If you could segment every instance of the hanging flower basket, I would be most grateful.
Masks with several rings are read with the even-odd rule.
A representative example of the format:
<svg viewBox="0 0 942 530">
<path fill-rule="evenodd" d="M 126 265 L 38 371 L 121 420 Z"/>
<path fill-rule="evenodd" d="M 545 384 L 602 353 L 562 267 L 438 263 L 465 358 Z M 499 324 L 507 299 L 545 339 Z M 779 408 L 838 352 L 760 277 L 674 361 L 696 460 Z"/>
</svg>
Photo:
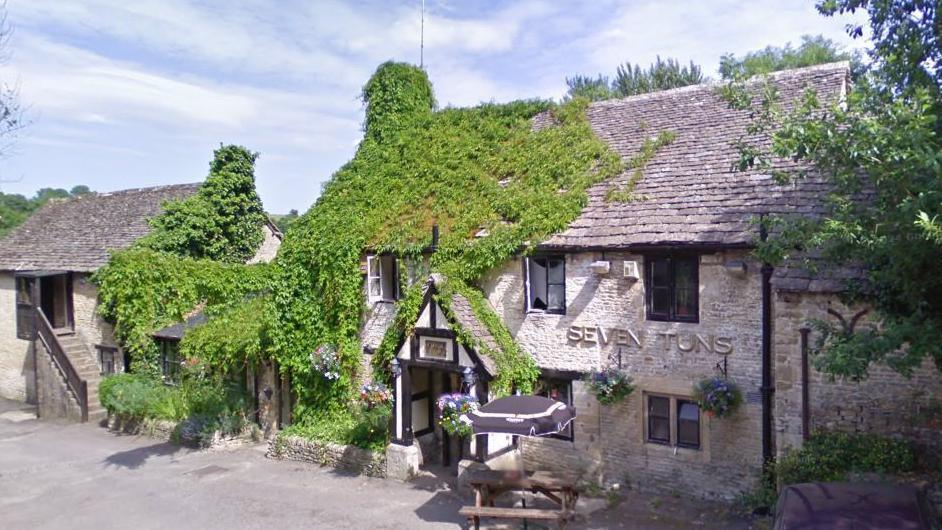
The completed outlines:
<svg viewBox="0 0 942 530">
<path fill-rule="evenodd" d="M 336 347 L 326 344 L 317 347 L 310 355 L 313 370 L 329 381 L 334 381 L 340 378 L 341 362 Z"/>
<path fill-rule="evenodd" d="M 631 377 L 621 371 L 609 368 L 602 371 L 592 371 L 586 376 L 585 381 L 589 389 L 596 397 L 599 402 L 604 405 L 610 405 L 621 401 L 625 399 L 631 394 L 634 389 Z"/>
<path fill-rule="evenodd" d="M 702 380 L 694 386 L 694 396 L 700 408 L 709 415 L 721 418 L 728 416 L 735 412 L 742 402 L 742 393 L 736 385 L 722 377 L 710 377 Z"/>
<path fill-rule="evenodd" d="M 462 420 L 461 416 L 472 412 L 477 409 L 479 405 L 477 399 L 470 395 L 459 393 L 443 394 L 438 400 L 437 404 L 441 414 L 439 423 L 443 430 L 450 435 L 460 437 L 470 437 L 473 433 L 472 426 L 467 422 Z"/>
<path fill-rule="evenodd" d="M 388 404 L 392 399 L 392 392 L 381 382 L 371 382 L 362 386 L 360 392 L 360 401 L 369 411 L 378 406 Z"/>
</svg>

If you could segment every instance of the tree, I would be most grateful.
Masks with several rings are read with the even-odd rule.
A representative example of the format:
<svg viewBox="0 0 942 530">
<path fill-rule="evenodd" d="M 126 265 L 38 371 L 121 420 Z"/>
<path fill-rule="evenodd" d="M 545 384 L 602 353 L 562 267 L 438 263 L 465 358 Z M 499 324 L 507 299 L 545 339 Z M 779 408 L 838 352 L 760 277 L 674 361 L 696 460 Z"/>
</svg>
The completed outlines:
<svg viewBox="0 0 942 530">
<path fill-rule="evenodd" d="M 688 66 L 682 66 L 677 60 L 670 58 L 663 62 L 659 55 L 655 62 L 645 69 L 627 62 L 617 67 L 615 78 L 612 83 L 612 90 L 619 97 L 623 97 L 702 83 L 704 79 L 701 67 L 691 61 Z"/>
<path fill-rule="evenodd" d="M 297 220 L 299 216 L 299 213 L 297 209 L 291 209 L 288 214 L 277 217 L 274 222 L 278 229 L 284 234 Z"/>
<path fill-rule="evenodd" d="M 568 90 L 565 99 L 568 100 L 577 97 L 583 97 L 595 101 L 640 94 L 697 84 L 704 82 L 701 67 L 692 62 L 683 67 L 677 60 L 669 58 L 665 62 L 659 57 L 646 70 L 629 62 L 617 66 L 615 78 L 610 81 L 608 77 L 600 74 L 596 77 L 577 75 L 566 79 Z"/>
<path fill-rule="evenodd" d="M 789 42 L 783 47 L 769 46 L 761 50 L 750 52 L 741 57 L 737 57 L 730 53 L 723 55 L 720 60 L 720 77 L 725 80 L 746 78 L 782 70 L 797 68 L 846 60 L 855 60 L 855 70 L 859 70 L 862 66 L 853 54 L 849 53 L 832 40 L 820 35 L 815 36 L 805 35 L 801 39 L 801 44 L 795 49 Z"/>
<path fill-rule="evenodd" d="M 581 97 L 593 101 L 597 101 L 609 99 L 615 97 L 610 86 L 609 78 L 601 75 L 594 78 L 588 76 L 578 75 L 566 79 L 566 83 L 568 87 L 566 99 L 572 99 L 577 97 Z"/>
<path fill-rule="evenodd" d="M 92 193 L 88 186 L 84 185 L 75 185 L 69 192 L 70 196 L 76 197 L 87 194 Z"/>
<path fill-rule="evenodd" d="M 255 188 L 254 165 L 258 155 L 241 146 L 227 145 L 215 150 L 208 177 L 195 195 L 183 200 L 170 202 L 166 205 L 163 213 L 151 221 L 153 231 L 141 241 L 141 245 L 153 249 L 199 259 L 203 258 L 233 263 L 243 263 L 252 257 L 263 240 L 262 226 L 267 218 Z"/>
<path fill-rule="evenodd" d="M 774 131 L 770 150 L 743 149 L 741 168 L 756 167 L 772 171 L 785 179 L 803 178 L 802 173 L 777 173 L 776 160 L 798 160 L 821 174 L 832 185 L 828 215 L 813 219 L 779 218 L 771 220 L 780 230 L 757 250 L 764 259 L 774 262 L 809 254 L 821 255 L 826 267 L 850 263 L 863 265 L 865 277 L 848 282 L 845 302 L 869 305 L 878 324 L 852 333 L 822 321 L 815 325 L 821 332 L 815 366 L 833 375 L 856 379 L 866 378 L 871 365 L 880 361 L 907 376 L 928 357 L 942 370 L 942 276 L 939 272 L 942 261 L 942 227 L 937 223 L 942 211 L 942 105 L 940 101 L 942 46 L 937 34 L 939 17 L 935 0 L 826 0 L 817 6 L 825 16 L 862 11 L 867 15 L 872 45 L 867 51 L 870 64 L 853 86 L 843 104 L 827 105 L 809 92 L 793 112 L 782 113 L 774 102 L 763 101 L 753 131 Z M 860 37 L 864 28 L 850 27 L 851 36 Z"/>
<path fill-rule="evenodd" d="M 51 199 L 61 199 L 78 196 L 87 193 L 92 193 L 88 186 L 78 185 L 69 192 L 61 188 L 42 188 L 36 192 L 35 196 L 29 199 L 19 194 L 5 194 L 0 191 L 0 238 L 5 235 L 28 218 L 34 211 Z"/>
<path fill-rule="evenodd" d="M 8 155 L 14 137 L 26 124 L 23 114 L 24 110 L 19 97 L 19 90 L 17 86 L 0 81 L 0 156 Z M 7 19 L 6 1 L 0 2 L 0 64 L 5 64 L 9 58 L 9 45 L 13 30 Z"/>
</svg>

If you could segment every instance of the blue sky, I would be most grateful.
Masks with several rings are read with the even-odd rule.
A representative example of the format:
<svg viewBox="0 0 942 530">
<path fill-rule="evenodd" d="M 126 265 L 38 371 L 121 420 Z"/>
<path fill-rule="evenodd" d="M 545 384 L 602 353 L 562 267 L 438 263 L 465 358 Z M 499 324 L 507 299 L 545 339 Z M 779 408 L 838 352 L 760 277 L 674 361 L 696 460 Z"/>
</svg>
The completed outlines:
<svg viewBox="0 0 942 530">
<path fill-rule="evenodd" d="M 241 144 L 260 152 L 256 181 L 267 210 L 278 213 L 309 208 L 330 174 L 351 157 L 361 136 L 362 108 L 358 92 L 377 65 L 388 59 L 419 62 L 420 0 L 343 2 L 323 0 L 8 0 L 8 19 L 15 29 L 10 45 L 12 56 L 0 69 L 0 81 L 18 86 L 32 123 L 16 140 L 12 154 L 0 162 L 0 191 L 30 195 L 41 187 L 65 187 L 83 183 L 98 191 L 203 180 L 213 151 L 221 142 Z M 697 62 L 714 78 L 720 55 L 799 41 L 801 35 L 821 33 L 846 45 L 859 45 L 844 35 L 846 20 L 819 17 L 812 1 L 560 1 L 476 2 L 468 0 L 426 0 L 425 63 L 440 103 L 460 106 L 530 97 L 559 98 L 564 92 L 566 75 L 610 73 L 624 60 L 648 64 L 659 54 Z"/>
</svg>

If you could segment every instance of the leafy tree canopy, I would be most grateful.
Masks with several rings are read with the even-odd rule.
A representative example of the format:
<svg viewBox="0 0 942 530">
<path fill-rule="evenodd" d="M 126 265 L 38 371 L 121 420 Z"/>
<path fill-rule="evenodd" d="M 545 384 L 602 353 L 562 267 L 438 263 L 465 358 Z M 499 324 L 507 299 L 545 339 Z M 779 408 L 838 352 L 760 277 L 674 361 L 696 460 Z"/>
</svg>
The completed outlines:
<svg viewBox="0 0 942 530">
<path fill-rule="evenodd" d="M 720 60 L 720 75 L 723 80 L 748 78 L 757 75 L 767 74 L 776 71 L 798 68 L 847 60 L 854 60 L 855 70 L 862 68 L 857 58 L 832 40 L 820 35 L 814 36 L 806 35 L 801 37 L 801 43 L 797 48 L 788 43 L 783 47 L 769 46 L 761 50 L 750 52 L 741 57 L 730 54 L 723 55 Z"/>
<path fill-rule="evenodd" d="M 253 256 L 263 239 L 262 225 L 267 218 L 255 188 L 254 165 L 258 155 L 241 146 L 225 145 L 215 151 L 208 176 L 195 195 L 183 200 L 171 202 L 165 205 L 165 212 L 151 221 L 153 231 L 140 243 L 151 249 L 199 259 L 207 259 L 232 263 L 244 263 Z"/>
<path fill-rule="evenodd" d="M 804 173 L 777 173 L 776 160 L 798 160 L 820 172 L 833 187 L 828 215 L 817 219 L 771 218 L 775 236 L 759 247 L 759 255 L 771 262 L 817 254 L 828 267 L 850 263 L 864 266 L 866 277 L 849 283 L 845 301 L 871 306 L 877 324 L 851 334 L 826 322 L 815 323 L 821 336 L 815 365 L 831 374 L 854 379 L 865 378 L 872 363 L 883 362 L 905 375 L 931 357 L 942 370 L 942 275 L 938 274 L 942 256 L 942 142 L 942 114 L 939 61 L 942 57 L 942 42 L 938 38 L 939 15 L 935 1 L 895 1 L 827 0 L 817 6 L 824 15 L 865 12 L 870 32 L 869 67 L 853 86 L 843 104 L 823 102 L 809 92 L 795 111 L 783 112 L 770 90 L 759 94 L 758 121 L 749 131 L 757 134 L 743 151 L 742 166 L 770 170 L 784 179 L 804 178 Z M 770 150 L 762 149 L 766 132 L 774 129 Z M 865 29 L 851 26 L 851 34 L 859 38 Z"/>
<path fill-rule="evenodd" d="M 299 212 L 295 209 L 291 209 L 288 214 L 276 216 L 271 216 L 278 229 L 284 234 L 295 222 L 299 217 Z"/>
<path fill-rule="evenodd" d="M 612 80 L 600 74 L 595 78 L 579 75 L 566 79 L 568 88 L 567 99 L 580 97 L 595 101 L 641 94 L 702 83 L 705 79 L 702 74 L 702 68 L 691 61 L 688 65 L 683 65 L 677 60 L 670 58 L 663 60 L 658 56 L 655 62 L 645 69 L 639 65 L 626 62 L 616 68 L 616 74 Z"/>
</svg>

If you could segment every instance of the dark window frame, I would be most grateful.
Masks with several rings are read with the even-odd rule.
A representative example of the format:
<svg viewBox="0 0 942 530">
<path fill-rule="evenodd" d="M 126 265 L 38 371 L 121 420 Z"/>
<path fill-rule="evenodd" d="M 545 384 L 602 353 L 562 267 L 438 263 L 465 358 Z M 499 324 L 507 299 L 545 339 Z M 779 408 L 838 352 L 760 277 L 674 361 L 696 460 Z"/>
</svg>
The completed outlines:
<svg viewBox="0 0 942 530">
<path fill-rule="evenodd" d="M 119 372 L 115 369 L 118 365 L 117 361 L 119 350 L 116 346 L 112 346 L 101 344 L 94 345 L 98 351 L 99 357 L 100 371 L 101 375 L 111 375 Z"/>
<path fill-rule="evenodd" d="M 645 257 L 645 286 L 646 316 L 647 320 L 672 322 L 699 323 L 699 254 L 671 253 L 669 254 L 653 254 Z M 677 278 L 677 266 L 678 262 L 690 263 L 693 274 L 692 280 L 693 284 L 692 289 L 694 311 L 692 315 L 678 315 Z M 669 280 L 667 286 L 655 285 L 653 279 L 655 263 L 667 262 Z M 654 311 L 654 299 L 655 291 L 667 290 L 669 303 L 667 312 Z"/>
<path fill-rule="evenodd" d="M 671 398 L 668 396 L 647 394 L 645 416 L 646 435 L 645 438 L 646 442 L 662 445 L 671 445 L 671 427 L 672 423 L 671 418 Z M 666 421 L 667 427 L 667 439 L 655 438 L 653 435 L 654 429 L 651 421 L 656 419 Z M 667 416 L 654 415 L 653 412 L 652 400 L 667 400 Z"/>
<path fill-rule="evenodd" d="M 160 341 L 160 352 L 161 372 L 166 381 L 171 382 L 176 381 L 180 370 L 179 341 L 175 340 L 169 340 L 165 339 Z M 172 356 L 167 354 L 172 353 Z"/>
<path fill-rule="evenodd" d="M 700 450 L 702 441 L 701 438 L 701 414 L 699 405 L 694 400 L 677 398 L 675 410 L 676 418 L 676 445 L 680 447 Z M 681 409 L 683 405 L 692 405 L 697 410 L 696 429 L 697 437 L 695 443 L 681 441 L 680 432 L 681 422 L 691 422 L 694 420 L 686 420 L 681 418 Z"/>
<path fill-rule="evenodd" d="M 567 307 L 566 286 L 566 255 L 542 254 L 525 257 L 524 277 L 525 281 L 524 286 L 525 304 L 526 312 L 531 312 L 553 314 L 565 315 Z M 562 304 L 560 308 L 552 308 L 548 307 L 545 309 L 532 307 L 531 294 L 532 283 L 531 280 L 531 263 L 535 261 L 543 261 L 546 272 L 545 287 L 547 295 L 547 305 L 548 303 L 550 286 L 562 287 Z M 549 264 L 550 260 L 560 261 L 562 265 L 562 282 L 550 282 L 550 269 Z"/>
<path fill-rule="evenodd" d="M 14 289 L 16 326 L 16 335 L 18 339 L 28 340 L 32 340 L 34 331 L 35 322 L 34 307 L 32 299 L 33 284 L 36 280 L 35 278 L 17 275 L 14 280 L 15 284 Z"/>
<path fill-rule="evenodd" d="M 572 386 L 573 381 L 569 379 L 557 377 L 539 377 L 537 385 L 543 383 L 546 387 L 546 392 L 538 392 L 534 394 L 560 401 L 572 408 L 573 390 Z M 560 433 L 552 434 L 546 437 L 554 438 L 566 441 L 574 441 L 574 421 L 571 421 L 565 430 Z M 560 400 L 550 395 L 549 389 L 551 384 L 565 387 L 566 391 L 566 395 L 564 400 Z"/>
</svg>

